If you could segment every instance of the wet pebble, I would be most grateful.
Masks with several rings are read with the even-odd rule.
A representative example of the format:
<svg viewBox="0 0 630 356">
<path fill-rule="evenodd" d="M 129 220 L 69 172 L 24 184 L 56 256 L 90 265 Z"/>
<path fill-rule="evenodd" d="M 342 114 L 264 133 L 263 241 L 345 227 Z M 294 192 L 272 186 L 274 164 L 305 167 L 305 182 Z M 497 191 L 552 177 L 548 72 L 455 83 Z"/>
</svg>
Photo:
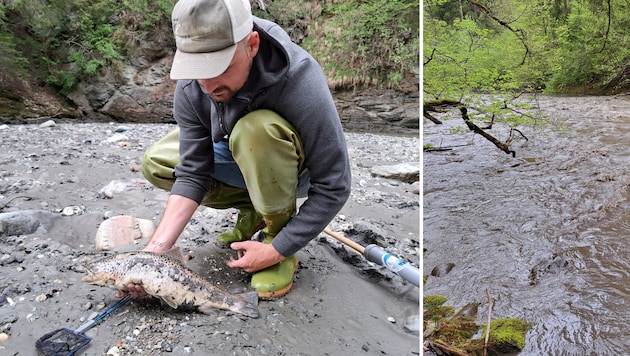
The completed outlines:
<svg viewBox="0 0 630 356">
<path fill-rule="evenodd" d="M 5 235 L 9 236 L 26 235 L 34 233 L 40 229 L 41 227 L 50 225 L 58 216 L 55 214 L 47 211 L 31 210 L 27 210 L 23 211 L 17 211 L 2 213 L 0 213 L 0 237 Z"/>
<path fill-rule="evenodd" d="M 54 127 L 56 126 L 56 122 L 52 120 L 49 120 L 44 122 L 39 125 L 40 128 L 47 128 Z"/>
<path fill-rule="evenodd" d="M 105 140 L 101 142 L 101 144 L 112 143 L 116 143 L 120 141 L 126 141 L 130 139 L 125 135 L 120 133 L 115 133 L 115 134 Z"/>
<path fill-rule="evenodd" d="M 13 255 L 5 254 L 0 257 L 0 265 L 2 265 L 2 266 L 10 264 L 16 262 L 16 260 L 14 256 Z"/>
<path fill-rule="evenodd" d="M 404 326 L 404 329 L 409 332 L 414 334 L 419 335 L 420 327 L 420 319 L 419 315 L 413 315 L 408 317 L 407 316 L 406 322 Z"/>
<path fill-rule="evenodd" d="M 120 350 L 117 346 L 113 346 L 107 351 L 106 355 L 109 356 L 120 356 L 121 354 Z"/>
<path fill-rule="evenodd" d="M 418 181 L 411 184 L 411 188 L 414 195 L 415 194 L 419 195 L 420 193 L 420 182 Z"/>
<path fill-rule="evenodd" d="M 123 132 L 129 131 L 133 129 L 129 126 L 123 125 L 119 125 L 121 126 L 117 126 L 114 130 L 114 132 L 118 133 Z"/>
<path fill-rule="evenodd" d="M 67 216 L 80 215 L 84 213 L 86 208 L 84 207 L 86 206 L 69 206 L 62 209 L 61 213 L 63 216 Z"/>
</svg>

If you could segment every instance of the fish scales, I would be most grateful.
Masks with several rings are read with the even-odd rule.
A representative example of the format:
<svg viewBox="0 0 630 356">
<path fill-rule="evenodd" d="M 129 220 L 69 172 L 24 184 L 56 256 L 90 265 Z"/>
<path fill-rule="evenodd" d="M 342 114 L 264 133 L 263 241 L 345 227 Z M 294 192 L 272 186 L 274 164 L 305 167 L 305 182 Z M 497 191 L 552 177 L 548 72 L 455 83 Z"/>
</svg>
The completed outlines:
<svg viewBox="0 0 630 356">
<path fill-rule="evenodd" d="M 183 264 L 180 250 L 176 249 L 164 254 L 140 251 L 121 253 L 104 258 L 94 262 L 88 266 L 88 276 L 83 277 L 83 281 L 96 285 L 109 287 L 126 292 L 129 284 L 141 285 L 149 295 L 159 298 L 173 308 L 193 306 L 203 313 L 210 314 L 216 309 L 230 310 L 254 318 L 258 317 L 258 297 L 257 292 L 249 292 L 241 294 L 231 294 L 223 289 L 213 285 L 207 280 Z"/>
</svg>

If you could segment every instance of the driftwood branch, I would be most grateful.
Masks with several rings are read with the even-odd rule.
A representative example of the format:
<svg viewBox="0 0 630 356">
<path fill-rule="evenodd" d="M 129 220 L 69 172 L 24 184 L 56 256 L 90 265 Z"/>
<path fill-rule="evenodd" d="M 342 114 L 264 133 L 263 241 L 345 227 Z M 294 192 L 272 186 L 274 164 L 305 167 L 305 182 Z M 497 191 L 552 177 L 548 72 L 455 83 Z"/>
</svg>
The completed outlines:
<svg viewBox="0 0 630 356">
<path fill-rule="evenodd" d="M 515 151 L 511 150 L 508 144 L 503 143 L 473 123 L 467 113 L 467 108 L 463 107 L 460 107 L 460 111 L 463 119 L 466 124 L 470 130 L 474 132 L 479 134 L 491 142 L 497 147 L 506 153 L 511 154 L 515 158 Z"/>
<path fill-rule="evenodd" d="M 423 152 L 436 152 L 451 151 L 452 149 L 452 147 L 430 147 L 428 148 L 423 148 Z"/>
<path fill-rule="evenodd" d="M 442 121 L 435 117 L 425 110 L 423 108 L 423 116 L 431 121 L 436 124 L 442 124 Z"/>
<path fill-rule="evenodd" d="M 489 301 L 488 314 L 486 330 L 486 334 L 484 344 L 484 356 L 488 355 L 487 354 L 487 351 L 489 340 L 490 331 L 491 317 L 494 302 L 490 294 L 489 289 L 486 288 L 486 293 Z"/>
<path fill-rule="evenodd" d="M 437 341 L 430 342 L 429 345 L 430 348 L 434 348 L 439 350 L 449 355 L 456 356 L 470 356 L 468 355 L 470 354 L 463 350 L 458 349 L 454 347 L 447 345 L 436 340 Z"/>
<path fill-rule="evenodd" d="M 510 130 L 510 134 L 508 138 L 505 143 L 505 144 L 509 146 L 514 138 L 514 132 L 518 132 L 525 140 L 528 140 L 528 138 L 519 130 L 515 128 L 511 128 Z"/>
</svg>

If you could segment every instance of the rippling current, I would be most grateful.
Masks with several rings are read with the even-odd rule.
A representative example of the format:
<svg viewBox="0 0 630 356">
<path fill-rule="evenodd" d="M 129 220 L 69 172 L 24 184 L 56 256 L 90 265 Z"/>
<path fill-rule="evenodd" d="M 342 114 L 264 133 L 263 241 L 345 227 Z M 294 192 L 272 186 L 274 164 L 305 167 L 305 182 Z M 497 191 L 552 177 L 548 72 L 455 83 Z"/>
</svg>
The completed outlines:
<svg viewBox="0 0 630 356">
<path fill-rule="evenodd" d="M 459 308 L 471 302 L 480 302 L 477 323 L 485 325 L 488 314 L 487 288 L 494 300 L 493 318 L 519 318 L 532 323 L 522 355 L 630 355 L 630 96 L 600 97 L 540 97 L 538 103 L 545 116 L 563 119 L 563 129 L 520 127 L 527 139 L 516 139 L 512 145 L 517 157 L 506 154 L 478 135 L 455 127 L 466 127 L 456 111 L 451 112 L 452 118 L 437 126 L 426 119 L 423 125 L 423 143 L 453 150 L 423 153 L 423 274 L 429 274 L 434 267 L 450 263 L 456 266 L 442 277 L 430 276 L 423 290 L 423 295 L 438 294 L 448 297 L 448 304 Z M 498 128 L 489 132 L 504 141 L 507 133 Z"/>
</svg>

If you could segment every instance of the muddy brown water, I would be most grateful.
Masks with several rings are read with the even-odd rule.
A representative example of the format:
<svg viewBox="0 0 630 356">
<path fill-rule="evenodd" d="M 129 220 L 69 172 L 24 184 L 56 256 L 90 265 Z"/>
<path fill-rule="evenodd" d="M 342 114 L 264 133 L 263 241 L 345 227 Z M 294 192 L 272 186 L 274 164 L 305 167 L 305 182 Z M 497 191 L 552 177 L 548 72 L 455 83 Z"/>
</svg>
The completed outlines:
<svg viewBox="0 0 630 356">
<path fill-rule="evenodd" d="M 453 117 L 440 126 L 425 120 L 423 127 L 423 144 L 431 143 L 435 147 L 453 147 L 449 151 L 423 153 L 423 270 L 426 275 L 435 267 L 453 263 L 454 267 L 446 275 L 429 277 L 423 289 L 423 295 L 438 294 L 448 297 L 448 304 L 459 308 L 471 302 L 480 302 L 477 323 L 485 324 L 488 316 L 487 288 L 494 300 L 493 318 L 519 318 L 532 323 L 522 355 L 621 355 L 630 352 L 630 249 L 630 96 L 600 97 L 547 97 L 539 97 L 538 105 L 546 117 L 564 118 L 565 129 L 521 128 L 529 140 L 519 139 L 512 144 L 517 156 L 507 155 L 479 136 L 456 128 L 465 126 L 456 112 L 448 113 Z M 508 136 L 504 130 L 496 129 L 491 133 L 502 140 Z"/>
</svg>

